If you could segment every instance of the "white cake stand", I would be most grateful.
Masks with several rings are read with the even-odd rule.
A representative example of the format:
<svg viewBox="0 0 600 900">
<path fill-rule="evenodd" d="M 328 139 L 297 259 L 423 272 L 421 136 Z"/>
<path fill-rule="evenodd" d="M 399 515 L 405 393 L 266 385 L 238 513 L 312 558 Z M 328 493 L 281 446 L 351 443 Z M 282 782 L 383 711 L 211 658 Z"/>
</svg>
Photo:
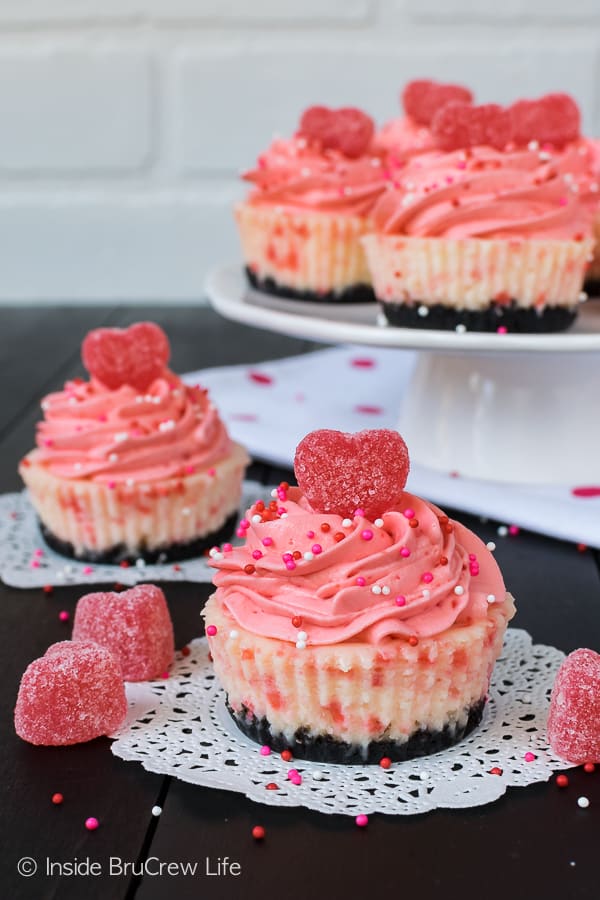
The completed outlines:
<svg viewBox="0 0 600 900">
<path fill-rule="evenodd" d="M 249 289 L 240 264 L 221 266 L 210 274 L 205 288 L 212 304 L 223 316 L 245 324 L 300 338 L 329 343 L 352 343 L 419 351 L 411 386 L 404 399 L 399 398 L 400 428 L 417 462 L 442 472 L 457 470 L 472 478 L 517 482 L 555 484 L 600 484 L 600 300 L 583 304 L 577 324 L 568 332 L 557 334 L 505 334 L 405 329 L 382 325 L 377 304 L 316 304 L 277 298 Z"/>
</svg>

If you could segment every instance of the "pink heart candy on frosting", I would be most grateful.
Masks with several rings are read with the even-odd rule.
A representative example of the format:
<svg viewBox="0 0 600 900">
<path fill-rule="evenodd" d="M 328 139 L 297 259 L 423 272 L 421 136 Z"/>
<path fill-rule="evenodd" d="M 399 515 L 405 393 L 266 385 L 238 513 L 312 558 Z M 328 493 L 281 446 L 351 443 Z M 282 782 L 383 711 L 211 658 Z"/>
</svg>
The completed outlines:
<svg viewBox="0 0 600 900">
<path fill-rule="evenodd" d="M 348 517 L 360 508 L 368 518 L 375 518 L 394 508 L 401 497 L 409 471 L 409 457 L 405 442 L 397 432 L 385 429 L 374 429 L 352 434 L 331 430 L 312 431 L 301 441 L 296 450 L 294 468 L 298 484 L 314 509 L 324 513 L 333 513 Z"/>
<path fill-rule="evenodd" d="M 140 391 L 144 391 L 156 378 L 162 376 L 170 356 L 170 346 L 167 336 L 159 326 L 151 322 L 139 322 L 126 329 L 110 328 L 96 329 L 88 333 L 82 344 L 82 360 L 89 373 L 109 389 L 116 389 L 124 385 L 129 385 Z"/>
<path fill-rule="evenodd" d="M 115 731 L 125 718 L 127 706 L 122 675 L 119 664 L 108 650 L 91 641 L 79 642 L 65 641 L 50 646 L 44 656 L 33 661 L 28 667 L 21 680 L 14 716 L 16 733 L 23 739 L 33 744 L 50 746 L 69 745 L 88 741 Z"/>
</svg>

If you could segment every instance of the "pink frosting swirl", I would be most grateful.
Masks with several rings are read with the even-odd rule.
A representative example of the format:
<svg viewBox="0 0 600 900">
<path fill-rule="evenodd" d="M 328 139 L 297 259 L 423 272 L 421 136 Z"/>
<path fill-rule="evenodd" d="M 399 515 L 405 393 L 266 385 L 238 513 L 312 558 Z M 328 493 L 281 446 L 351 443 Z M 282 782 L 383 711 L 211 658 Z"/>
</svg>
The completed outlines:
<svg viewBox="0 0 600 900">
<path fill-rule="evenodd" d="M 356 640 L 379 644 L 389 637 L 436 636 L 455 624 L 466 624 L 486 618 L 491 595 L 499 603 L 505 602 L 505 587 L 496 561 L 480 539 L 459 523 L 449 521 L 436 506 L 406 492 L 398 509 L 384 514 L 376 523 L 359 516 L 345 521 L 339 515 L 314 512 L 298 488 L 291 488 L 281 508 L 287 515 L 259 523 L 260 514 L 250 509 L 245 544 L 214 557 L 210 563 L 219 570 L 214 578 L 220 603 L 240 626 L 255 634 L 296 643 L 299 632 L 305 631 L 308 644 L 327 645 Z M 297 560 L 288 558 L 296 550 Z"/>
<path fill-rule="evenodd" d="M 374 137 L 374 143 L 376 147 L 388 153 L 391 162 L 403 163 L 413 154 L 435 149 L 435 140 L 429 128 L 416 123 L 409 117 L 401 117 L 392 120 L 383 125 Z"/>
<path fill-rule="evenodd" d="M 589 197 L 589 186 L 593 179 L 589 152 L 583 141 L 558 153 L 540 151 L 536 148 L 500 152 L 487 146 L 446 153 L 439 151 L 425 152 L 412 157 L 396 177 L 395 189 L 387 191 L 377 204 L 374 213 L 375 226 L 384 233 L 426 237 L 473 238 L 583 239 L 591 235 L 593 207 Z"/>
<path fill-rule="evenodd" d="M 289 208 L 330 212 L 341 212 L 362 216 L 368 215 L 385 187 L 386 173 L 380 153 L 374 152 L 352 159 L 333 149 L 320 149 L 303 137 L 297 135 L 290 139 L 278 139 L 259 157 L 256 168 L 244 173 L 243 178 L 256 186 L 247 199 L 252 203 L 278 204 Z"/>
<path fill-rule="evenodd" d="M 168 369 L 152 382 L 143 395 L 127 384 L 111 391 L 93 377 L 89 382 L 78 379 L 67 382 L 63 390 L 49 395 L 41 402 L 45 418 L 37 426 L 35 459 L 55 475 L 67 479 L 87 479 L 97 482 L 149 481 L 188 474 L 226 457 L 232 443 L 217 411 L 203 388 L 187 386 Z"/>
</svg>

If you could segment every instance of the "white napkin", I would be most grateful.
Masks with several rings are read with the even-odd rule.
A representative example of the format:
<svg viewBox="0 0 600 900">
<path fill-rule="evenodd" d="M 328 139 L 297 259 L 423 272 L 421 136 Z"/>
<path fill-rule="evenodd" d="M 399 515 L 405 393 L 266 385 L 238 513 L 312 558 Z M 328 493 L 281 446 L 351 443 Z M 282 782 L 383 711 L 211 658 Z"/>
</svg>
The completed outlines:
<svg viewBox="0 0 600 900">
<path fill-rule="evenodd" d="M 200 370 L 183 376 L 188 383 L 199 383 L 208 388 L 233 438 L 246 446 L 253 456 L 283 467 L 292 467 L 296 445 L 307 432 L 321 427 L 353 432 L 368 428 L 397 428 L 402 394 L 408 383 L 417 355 L 412 351 L 346 346 L 265 363 Z M 407 488 L 443 506 L 452 507 L 559 538 L 600 548 L 600 485 L 583 497 L 573 491 L 577 486 L 531 486 L 481 481 L 438 472 L 412 462 Z"/>
</svg>

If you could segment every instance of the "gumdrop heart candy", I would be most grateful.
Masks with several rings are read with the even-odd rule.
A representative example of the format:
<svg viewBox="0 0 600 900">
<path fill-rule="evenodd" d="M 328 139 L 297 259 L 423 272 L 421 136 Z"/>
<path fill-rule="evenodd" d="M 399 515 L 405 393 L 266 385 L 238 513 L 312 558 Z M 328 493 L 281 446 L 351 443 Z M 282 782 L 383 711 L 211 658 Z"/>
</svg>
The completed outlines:
<svg viewBox="0 0 600 900">
<path fill-rule="evenodd" d="M 357 158 L 367 151 L 374 134 L 374 123 L 370 116 L 359 109 L 352 107 L 347 107 L 336 110 L 323 106 L 312 106 L 305 110 L 301 117 L 298 131 L 309 139 L 318 141 L 324 149 L 334 149 L 339 151 L 349 158 Z"/>
<path fill-rule="evenodd" d="M 95 643 L 65 641 L 50 646 L 43 657 L 35 660 L 28 666 L 21 680 L 14 716 L 16 733 L 24 740 L 36 745 L 59 746 L 81 743 L 114 732 L 124 720 L 127 710 L 127 704 L 122 676 L 118 662 L 109 651 Z"/>
<path fill-rule="evenodd" d="M 566 94 L 555 93 L 546 95 L 538 100 L 521 100 L 514 103 L 508 110 L 512 123 L 513 140 L 519 145 L 526 145 L 535 139 L 540 144 L 551 144 L 557 147 L 579 139 L 581 120 L 579 107 L 573 98 Z"/>
<path fill-rule="evenodd" d="M 600 762 L 600 654 L 588 649 L 578 649 L 569 655 L 562 664 L 557 674 L 552 692 L 547 727 L 547 733 L 549 744 L 558 755 L 573 763 Z"/>
<path fill-rule="evenodd" d="M 82 360 L 89 373 L 109 389 L 116 389 L 124 385 L 129 385 L 140 391 L 144 391 L 155 379 L 163 374 L 170 355 L 170 346 L 167 336 L 159 326 L 151 322 L 139 322 L 126 329 L 108 328 L 95 329 L 87 334 L 82 345 Z"/>
<path fill-rule="evenodd" d="M 402 104 L 407 115 L 416 123 L 425 126 L 429 126 L 436 112 L 450 101 L 457 101 L 470 104 L 473 100 L 473 96 L 470 90 L 460 85 L 439 83 L 429 80 L 413 80 L 406 85 L 401 96 Z"/>
<path fill-rule="evenodd" d="M 92 640 L 108 649 L 120 663 L 123 677 L 126 681 L 142 681 L 158 677 L 172 664 L 174 657 L 174 643 L 173 626 L 163 591 L 159 587 L 149 584 L 142 584 L 122 592 L 102 592 L 87 594 L 79 599 L 74 616 L 73 640 Z"/>
<path fill-rule="evenodd" d="M 373 519 L 396 506 L 402 494 L 409 471 L 409 457 L 405 442 L 396 431 L 382 429 L 364 431 L 352 434 L 331 430 L 320 430 L 309 433 L 299 444 L 296 450 L 294 468 L 298 484 L 315 510 L 350 517 L 358 509 L 362 509 L 366 517 Z"/>
<path fill-rule="evenodd" d="M 432 119 L 431 130 L 438 146 L 446 152 L 475 146 L 486 145 L 501 150 L 512 140 L 511 116 L 507 110 L 496 104 L 473 106 L 464 102 L 452 101 L 438 110 Z"/>
</svg>

